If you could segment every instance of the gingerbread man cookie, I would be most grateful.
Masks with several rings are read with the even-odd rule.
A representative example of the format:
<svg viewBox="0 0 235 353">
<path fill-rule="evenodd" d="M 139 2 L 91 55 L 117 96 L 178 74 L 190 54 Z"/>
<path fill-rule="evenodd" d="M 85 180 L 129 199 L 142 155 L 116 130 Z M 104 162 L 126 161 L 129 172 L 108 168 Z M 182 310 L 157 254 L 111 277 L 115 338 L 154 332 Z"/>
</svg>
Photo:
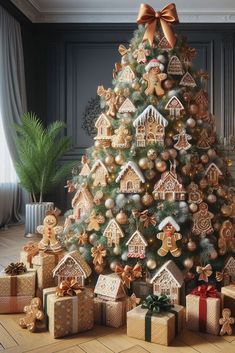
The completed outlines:
<svg viewBox="0 0 235 353">
<path fill-rule="evenodd" d="M 223 222 L 221 227 L 220 229 L 218 243 L 219 251 L 220 255 L 223 255 L 230 251 L 233 252 L 235 252 L 235 240 L 234 227 L 231 221 L 227 220 Z"/>
<path fill-rule="evenodd" d="M 166 256 L 169 251 L 174 257 L 179 257 L 181 254 L 181 249 L 179 249 L 176 243 L 176 241 L 181 239 L 182 237 L 183 236 L 179 233 L 174 232 L 180 230 L 180 228 L 178 224 L 177 224 L 173 218 L 169 216 L 164 219 L 158 226 L 159 230 L 163 230 L 163 232 L 158 233 L 157 236 L 158 239 L 162 240 L 162 244 L 160 249 L 158 249 L 158 253 L 161 257 Z"/>
<path fill-rule="evenodd" d="M 228 335 L 232 335 L 232 330 L 231 325 L 235 323 L 235 319 L 232 317 L 231 316 L 231 310 L 227 308 L 224 308 L 222 312 L 222 318 L 219 319 L 219 324 L 222 325 L 220 332 L 220 334 L 221 336 L 226 334 L 227 333 Z"/>
<path fill-rule="evenodd" d="M 193 216 L 193 222 L 194 222 L 192 230 L 193 234 L 202 236 L 203 237 L 204 237 L 209 234 L 213 233 L 214 230 L 212 226 L 211 219 L 215 216 L 210 212 L 208 210 L 208 205 L 204 202 L 202 202 L 199 206 L 199 210 Z"/>
<path fill-rule="evenodd" d="M 98 86 L 97 93 L 97 95 L 104 98 L 106 102 L 106 106 L 108 107 L 106 114 L 112 116 L 110 117 L 115 117 L 117 112 L 118 107 L 123 101 L 123 97 L 120 96 L 122 95 L 116 95 L 116 93 L 110 88 L 109 87 L 106 91 L 103 86 Z"/>
<path fill-rule="evenodd" d="M 133 57 L 136 58 L 137 62 L 140 63 L 146 63 L 147 59 L 146 60 L 146 56 L 149 56 L 150 54 L 150 52 L 147 48 L 146 50 L 143 43 L 139 43 L 141 44 L 137 47 L 139 48 L 135 50 L 133 54 Z"/>
<path fill-rule="evenodd" d="M 148 86 L 144 93 L 147 95 L 153 95 L 154 93 L 158 96 L 162 96 L 166 93 L 162 87 L 162 82 L 167 78 L 167 74 L 165 73 L 161 73 L 164 68 L 164 67 L 160 62 L 158 59 L 153 59 L 146 65 L 145 70 L 147 71 L 143 76 L 144 80 L 147 81 Z"/>
<path fill-rule="evenodd" d="M 44 314 L 42 310 L 40 310 L 41 308 L 41 302 L 40 298 L 36 297 L 32 299 L 30 305 L 24 307 L 24 311 L 26 314 L 27 315 L 23 318 L 20 318 L 19 323 L 19 324 L 22 328 L 26 328 L 31 332 L 35 332 L 36 330 L 36 322 L 37 320 L 41 321 L 44 320 Z"/>
<path fill-rule="evenodd" d="M 42 240 L 39 243 L 39 249 L 44 251 L 48 250 L 52 250 L 53 252 L 57 252 L 61 250 L 61 246 L 59 241 L 57 239 L 57 235 L 63 232 L 63 227 L 57 225 L 58 221 L 57 217 L 60 213 L 60 210 L 56 209 L 53 211 L 48 211 L 45 218 L 44 217 L 43 225 L 38 226 L 37 229 L 38 233 L 42 234 L 43 236 Z"/>
</svg>

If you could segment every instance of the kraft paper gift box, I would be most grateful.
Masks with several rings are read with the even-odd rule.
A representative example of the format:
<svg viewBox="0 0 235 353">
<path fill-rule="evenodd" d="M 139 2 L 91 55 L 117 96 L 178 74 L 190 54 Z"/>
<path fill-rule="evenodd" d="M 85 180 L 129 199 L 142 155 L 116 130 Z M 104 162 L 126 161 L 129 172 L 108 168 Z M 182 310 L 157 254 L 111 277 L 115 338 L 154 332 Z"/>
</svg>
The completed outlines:
<svg viewBox="0 0 235 353">
<path fill-rule="evenodd" d="M 128 312 L 127 313 L 127 336 L 150 342 L 159 344 L 167 346 L 171 343 L 175 336 L 182 330 L 184 322 L 184 307 L 180 305 L 175 304 L 169 312 L 152 313 L 150 310 L 142 308 L 140 305 Z"/>
<path fill-rule="evenodd" d="M 24 245 L 20 253 L 20 262 L 23 262 L 27 269 L 28 269 L 33 267 L 32 260 L 34 256 L 36 256 L 39 252 L 38 243 L 36 242 L 28 242 L 28 243 Z"/>
<path fill-rule="evenodd" d="M 49 331 L 53 338 L 57 338 L 75 334 L 77 333 L 86 331 L 92 329 L 94 325 L 94 298 L 93 294 L 90 290 L 85 288 L 82 292 L 75 296 L 71 296 L 57 297 L 55 293 L 56 293 L 56 288 L 49 288 L 43 290 L 43 304 L 44 310 L 48 324 Z"/>
<path fill-rule="evenodd" d="M 36 272 L 33 270 L 28 270 L 28 271 L 22 274 L 12 276 L 5 273 L 4 272 L 0 273 L 0 299 L 1 301 L 1 297 L 20 296 L 27 296 L 31 297 L 35 296 L 35 292 Z"/>
<path fill-rule="evenodd" d="M 221 288 L 222 297 L 223 307 L 225 308 L 229 308 L 231 311 L 231 316 L 234 317 L 235 317 L 235 284 L 232 284 Z"/>
<path fill-rule="evenodd" d="M 33 296 L 8 296 L 6 297 L 0 297 L 0 314 L 17 313 L 23 313 L 24 311 L 24 307 L 30 304 L 30 303 L 33 298 Z"/>
<path fill-rule="evenodd" d="M 95 323 L 99 325 L 103 325 L 116 328 L 120 327 L 124 325 L 126 321 L 126 298 L 121 299 L 116 301 L 108 300 L 96 297 L 95 299 L 94 297 L 94 309 Z"/>
<path fill-rule="evenodd" d="M 55 285 L 55 280 L 53 277 L 53 270 L 57 264 L 59 260 L 64 256 L 63 252 L 58 253 L 44 252 L 40 252 L 39 254 L 33 257 L 32 261 L 33 267 L 37 272 L 37 287 L 41 292 L 42 294 L 42 289 L 52 287 L 56 286 Z M 37 295 L 42 296 L 38 294 L 37 292 Z"/>
<path fill-rule="evenodd" d="M 221 299 L 219 295 L 214 287 L 209 285 L 202 285 L 193 290 L 192 293 L 186 296 L 186 326 L 191 330 L 204 332 L 216 335 L 218 335 L 220 328 L 219 322 L 221 309 Z"/>
</svg>

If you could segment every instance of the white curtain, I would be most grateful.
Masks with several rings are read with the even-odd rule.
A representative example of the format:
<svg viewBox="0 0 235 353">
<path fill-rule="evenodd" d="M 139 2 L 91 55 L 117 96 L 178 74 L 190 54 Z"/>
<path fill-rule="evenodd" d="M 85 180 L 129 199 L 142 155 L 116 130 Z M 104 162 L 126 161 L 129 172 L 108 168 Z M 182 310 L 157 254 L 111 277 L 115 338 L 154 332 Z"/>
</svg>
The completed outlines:
<svg viewBox="0 0 235 353">
<path fill-rule="evenodd" d="M 23 51 L 20 24 L 0 6 L 0 227 L 14 221 L 22 221 L 23 199 L 27 200 L 19 185 L 12 161 L 17 159 L 17 152 L 15 144 L 15 133 L 12 127 L 12 123 L 20 123 L 20 116 L 27 111 L 26 106 L 26 94 L 24 68 Z"/>
</svg>

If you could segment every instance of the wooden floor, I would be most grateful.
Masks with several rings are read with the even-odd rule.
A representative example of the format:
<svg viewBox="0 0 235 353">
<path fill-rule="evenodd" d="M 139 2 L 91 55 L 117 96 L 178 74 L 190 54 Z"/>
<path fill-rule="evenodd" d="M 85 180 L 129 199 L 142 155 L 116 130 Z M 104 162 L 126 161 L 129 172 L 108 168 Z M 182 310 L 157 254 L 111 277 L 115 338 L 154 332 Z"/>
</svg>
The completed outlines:
<svg viewBox="0 0 235 353">
<path fill-rule="evenodd" d="M 235 335 L 222 337 L 193 332 L 185 330 L 175 339 L 170 347 L 166 347 L 130 338 L 125 335 L 125 327 L 120 329 L 115 329 L 102 326 L 96 326 L 92 331 L 62 339 L 52 339 L 48 332 L 44 332 L 32 334 L 22 329 L 18 325 L 18 320 L 23 314 L 0 315 L 0 350 L 4 353 L 21 353 L 25 352 L 30 353 L 50 353 L 54 352 L 75 353 L 114 353 L 144 353 L 148 352 L 155 353 L 193 353 L 197 352 L 208 353 L 215 353 L 219 352 L 230 353 L 235 353 Z M 19 259 L 19 250 L 26 241 L 23 235 L 23 226 L 16 226 L 0 232 L 0 264 L 2 268 L 10 262 L 15 261 Z"/>
</svg>

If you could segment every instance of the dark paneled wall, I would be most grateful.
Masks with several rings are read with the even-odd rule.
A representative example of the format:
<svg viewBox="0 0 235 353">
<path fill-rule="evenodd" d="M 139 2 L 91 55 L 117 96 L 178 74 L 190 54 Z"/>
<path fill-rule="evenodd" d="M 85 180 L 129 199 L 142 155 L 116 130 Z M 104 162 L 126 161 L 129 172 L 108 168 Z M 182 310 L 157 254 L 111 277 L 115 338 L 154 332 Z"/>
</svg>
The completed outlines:
<svg viewBox="0 0 235 353">
<path fill-rule="evenodd" d="M 132 24 L 35 24 L 29 27 L 27 26 L 22 29 L 25 54 L 26 78 L 27 82 L 28 108 L 38 114 L 47 124 L 57 119 L 67 122 L 67 129 L 66 134 L 72 136 L 72 151 L 66 156 L 65 160 L 78 160 L 86 147 L 92 145 L 92 141 L 81 128 L 81 117 L 90 98 L 95 97 L 97 86 L 102 84 L 106 87 L 111 86 L 112 76 L 112 70 L 115 62 L 119 61 L 120 57 L 117 50 L 120 43 L 125 43 L 129 41 L 136 26 Z M 234 41 L 235 25 L 211 24 L 182 24 L 177 27 L 177 32 L 188 36 L 190 44 L 197 49 L 198 56 L 194 63 L 197 69 L 203 68 L 209 72 L 211 78 L 209 84 L 211 111 L 216 115 L 218 131 L 222 134 L 229 135 L 234 129 Z M 59 206 L 66 209 L 68 205 L 67 194 L 61 186 L 51 197 L 57 202 Z"/>
</svg>

